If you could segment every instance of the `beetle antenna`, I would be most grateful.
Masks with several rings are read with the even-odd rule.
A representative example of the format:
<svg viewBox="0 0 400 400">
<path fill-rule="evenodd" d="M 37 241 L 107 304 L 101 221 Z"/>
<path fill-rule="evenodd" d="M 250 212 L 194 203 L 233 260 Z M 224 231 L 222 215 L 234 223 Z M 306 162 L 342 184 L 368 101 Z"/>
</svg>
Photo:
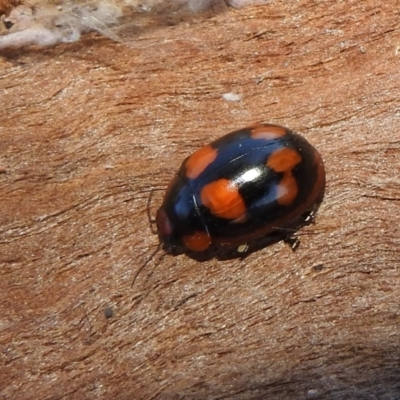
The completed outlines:
<svg viewBox="0 0 400 400">
<path fill-rule="evenodd" d="M 161 249 L 162 243 L 159 243 L 156 247 L 156 249 L 151 253 L 149 257 L 139 268 L 136 272 L 132 281 L 131 287 L 133 287 L 134 284 L 138 276 L 144 269 L 147 265 L 153 258 L 157 252 Z"/>
</svg>

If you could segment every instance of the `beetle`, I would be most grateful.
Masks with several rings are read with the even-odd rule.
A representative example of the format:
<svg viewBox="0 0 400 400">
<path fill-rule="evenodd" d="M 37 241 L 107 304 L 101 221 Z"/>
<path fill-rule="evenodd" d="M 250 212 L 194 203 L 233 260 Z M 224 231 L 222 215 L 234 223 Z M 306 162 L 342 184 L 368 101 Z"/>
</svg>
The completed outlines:
<svg viewBox="0 0 400 400">
<path fill-rule="evenodd" d="M 291 227 L 308 214 L 314 211 L 322 200 L 325 187 L 325 168 L 320 154 L 306 139 L 285 127 L 263 123 L 259 123 L 252 126 L 237 130 L 227 134 L 198 150 L 184 160 L 179 170 L 168 186 L 161 205 L 156 214 L 156 222 L 159 239 L 166 251 L 172 252 L 180 248 L 197 252 L 205 251 L 213 245 L 239 246 L 244 249 L 243 245 L 260 238 L 271 235 Z"/>
</svg>

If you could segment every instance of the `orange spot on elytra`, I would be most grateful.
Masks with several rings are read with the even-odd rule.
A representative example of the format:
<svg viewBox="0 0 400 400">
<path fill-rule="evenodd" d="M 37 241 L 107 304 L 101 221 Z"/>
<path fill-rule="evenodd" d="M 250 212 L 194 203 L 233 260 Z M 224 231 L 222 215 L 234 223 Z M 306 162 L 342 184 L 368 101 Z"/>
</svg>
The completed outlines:
<svg viewBox="0 0 400 400">
<path fill-rule="evenodd" d="M 185 246 L 189 249 L 193 251 L 203 251 L 207 249 L 210 245 L 211 243 L 211 239 L 208 233 L 204 231 L 197 231 L 191 235 L 187 235 L 182 238 L 182 241 Z"/>
<path fill-rule="evenodd" d="M 300 154 L 296 150 L 289 148 L 282 148 L 277 150 L 271 154 L 267 161 L 267 166 L 277 172 L 287 173 L 291 173 L 292 169 L 298 164 L 300 163 L 302 159 Z"/>
<path fill-rule="evenodd" d="M 209 165 L 216 159 L 218 152 L 217 150 L 213 148 L 209 145 L 208 145 L 198 150 L 190 156 L 187 160 L 185 164 L 186 172 L 186 176 L 191 179 L 197 178 L 207 167 Z"/>
<path fill-rule="evenodd" d="M 204 187 L 201 191 L 200 196 L 202 204 L 208 208 L 215 216 L 227 219 L 234 219 L 243 218 L 246 212 L 246 206 L 240 194 L 236 185 L 231 181 L 227 179 L 220 179 L 204 186 Z"/>
<path fill-rule="evenodd" d="M 287 173 L 283 177 L 278 186 L 277 191 L 277 200 L 280 205 L 284 205 L 288 206 L 294 201 L 298 193 L 298 187 L 297 183 L 295 179 L 291 174 Z"/>
<path fill-rule="evenodd" d="M 279 183 L 277 190 L 277 202 L 281 205 L 290 205 L 296 199 L 298 192 L 298 186 L 295 178 L 293 177 L 292 172 L 296 165 L 300 163 L 302 159 L 300 154 L 296 150 L 289 148 L 281 148 L 271 154 L 267 161 L 267 166 L 279 173 L 283 173 L 283 177 Z"/>
<path fill-rule="evenodd" d="M 277 138 L 283 136 L 287 133 L 287 130 L 283 127 L 272 125 L 264 125 L 260 124 L 255 126 L 251 129 L 251 137 L 254 139 L 262 139 L 269 140 Z"/>
</svg>

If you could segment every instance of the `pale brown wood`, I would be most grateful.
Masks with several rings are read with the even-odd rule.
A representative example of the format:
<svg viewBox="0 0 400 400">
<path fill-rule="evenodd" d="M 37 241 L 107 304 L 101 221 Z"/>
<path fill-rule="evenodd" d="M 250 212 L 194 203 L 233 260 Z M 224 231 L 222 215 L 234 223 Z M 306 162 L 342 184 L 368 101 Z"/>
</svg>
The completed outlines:
<svg viewBox="0 0 400 400">
<path fill-rule="evenodd" d="M 400 90 L 398 1 L 288 2 L 281 0 L 266 6 L 224 11 L 211 18 L 199 17 L 123 32 L 124 43 L 116 43 L 96 34 L 87 35 L 81 42 L 47 49 L 8 50 L 0 60 L 0 387 L 1 399 L 380 399 L 399 398 L 400 198 Z M 162 191 L 184 158 L 200 146 L 229 131 L 261 120 L 285 125 L 303 134 L 321 152 L 327 168 L 327 192 L 314 225 L 301 229 L 301 247 L 294 253 L 281 242 L 253 253 L 244 259 L 196 261 L 186 255 L 172 256 L 158 252 L 130 286 L 136 271 L 148 260 L 159 241 L 152 232 L 146 211 L 150 191 L 156 189 L 149 210 L 153 216 L 162 199 Z M 221 96 L 228 91 L 243 95 L 242 102 L 226 102 Z"/>
</svg>

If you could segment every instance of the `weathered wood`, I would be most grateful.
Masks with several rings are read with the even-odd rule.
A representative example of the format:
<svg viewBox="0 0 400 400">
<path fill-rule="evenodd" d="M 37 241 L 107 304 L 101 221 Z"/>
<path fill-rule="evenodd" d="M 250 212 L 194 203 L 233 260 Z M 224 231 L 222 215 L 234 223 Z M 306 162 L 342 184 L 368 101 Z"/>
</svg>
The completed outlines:
<svg viewBox="0 0 400 400">
<path fill-rule="evenodd" d="M 130 46 L 91 34 L 78 43 L 42 50 L 9 50 L 0 61 L 0 391 L 2 399 L 324 399 L 399 398 L 400 196 L 400 73 L 399 64 L 400 22 L 397 13 L 399 1 L 380 2 L 288 2 L 281 0 L 266 6 L 227 11 L 212 18 L 195 17 L 169 26 L 163 24 L 142 30 L 123 31 Z M 149 259 L 159 240 L 151 231 L 146 211 L 149 193 L 156 188 L 149 210 L 153 215 L 162 198 L 162 190 L 185 156 L 221 134 L 260 120 L 283 124 L 303 134 L 322 154 L 327 168 L 327 191 L 315 224 L 300 230 L 302 244 L 295 254 L 281 242 L 249 255 L 246 259 L 196 261 L 184 255 L 174 257 L 158 252 L 130 287 L 135 272 Z M 243 95 L 242 102 L 226 102 L 221 96 L 228 91 Z"/>
</svg>

